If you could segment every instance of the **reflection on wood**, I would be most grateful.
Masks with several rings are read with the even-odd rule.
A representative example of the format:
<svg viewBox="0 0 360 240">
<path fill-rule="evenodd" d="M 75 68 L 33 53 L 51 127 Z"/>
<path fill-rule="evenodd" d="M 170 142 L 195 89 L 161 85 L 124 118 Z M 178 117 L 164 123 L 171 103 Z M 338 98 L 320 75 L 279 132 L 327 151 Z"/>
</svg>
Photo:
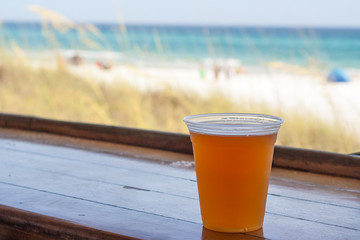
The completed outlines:
<svg viewBox="0 0 360 240">
<path fill-rule="evenodd" d="M 264 239 L 263 233 L 263 229 L 260 229 L 256 231 L 249 233 L 243 233 L 239 234 L 233 233 L 225 233 L 217 232 L 204 228 L 203 227 L 202 232 L 201 240 L 220 240 L 218 239 L 225 240 L 255 240 Z"/>
<path fill-rule="evenodd" d="M 64 147 L 34 143 L 13 139 L 0 138 L 0 205 L 0 233 L 14 239 L 22 237 L 32 239 L 155 239 L 193 240 L 208 239 L 212 240 L 223 239 L 340 239 L 360 239 L 360 224 L 358 220 L 360 215 L 360 181 L 356 179 L 344 178 L 279 169 L 275 168 L 271 177 L 264 226 L 262 230 L 243 234 L 229 234 L 213 232 L 202 228 L 194 169 L 174 167 L 170 162 L 149 161 L 142 159 L 142 154 L 147 153 L 145 148 L 137 148 L 136 158 L 129 156 L 119 156 Z M 177 155 L 178 162 L 184 159 L 185 155 Z M 166 156 L 166 152 L 154 149 L 160 153 Z"/>
</svg>

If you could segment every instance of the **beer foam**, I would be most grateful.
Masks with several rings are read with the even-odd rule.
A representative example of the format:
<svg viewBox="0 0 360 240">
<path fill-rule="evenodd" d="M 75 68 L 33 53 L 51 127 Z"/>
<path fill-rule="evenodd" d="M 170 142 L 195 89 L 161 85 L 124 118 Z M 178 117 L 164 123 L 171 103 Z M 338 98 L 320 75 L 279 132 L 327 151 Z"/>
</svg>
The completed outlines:
<svg viewBox="0 0 360 240">
<path fill-rule="evenodd" d="M 285 120 L 280 117 L 269 115 L 262 114 L 244 113 L 214 113 L 212 114 L 201 114 L 188 116 L 183 119 L 187 126 L 190 132 L 200 133 L 201 134 L 219 135 L 238 136 L 248 136 L 261 135 L 276 134 Z"/>
</svg>

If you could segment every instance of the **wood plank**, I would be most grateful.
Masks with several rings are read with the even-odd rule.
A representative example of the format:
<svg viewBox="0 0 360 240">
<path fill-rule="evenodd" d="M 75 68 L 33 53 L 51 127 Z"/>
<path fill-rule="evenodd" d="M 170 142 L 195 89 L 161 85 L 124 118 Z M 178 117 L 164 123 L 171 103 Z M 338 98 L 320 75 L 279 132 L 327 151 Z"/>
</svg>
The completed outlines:
<svg viewBox="0 0 360 240">
<path fill-rule="evenodd" d="M 5 205 L 37 213 L 44 215 L 78 223 L 93 228 L 141 239 L 181 239 L 179 236 L 185 237 L 182 239 L 192 239 L 192 236 L 199 236 L 199 231 L 201 225 L 162 216 L 152 214 L 141 211 L 136 211 L 117 206 L 106 204 L 100 204 L 95 201 L 88 201 L 84 199 L 80 199 L 71 197 L 33 190 L 15 186 L 2 186 L 2 189 L 6 189 L 9 194 L 2 201 Z M 174 233 L 174 237 L 170 236 Z"/>
<path fill-rule="evenodd" d="M 178 155 L 175 161 L 150 161 L 145 156 L 149 153 L 143 148 L 136 148 L 137 153 L 132 155 L 120 155 L 122 161 L 119 161 L 119 157 L 109 154 L 105 154 L 97 152 L 93 152 L 93 154 L 88 154 L 89 151 L 85 151 L 66 147 L 46 145 L 46 149 L 42 146 L 45 144 L 35 144 L 23 141 L 8 139 L 0 139 L 0 150 L 9 151 L 8 154 L 12 152 L 22 153 L 26 156 L 33 156 L 42 155 L 46 158 L 55 160 L 60 158 L 65 161 L 76 162 L 86 162 L 86 163 L 102 165 L 111 167 L 129 169 L 137 169 L 139 172 L 141 167 L 143 172 L 149 172 L 159 174 L 164 174 L 164 171 L 155 167 L 150 167 L 155 163 L 163 165 L 167 165 L 168 164 L 178 166 L 177 162 L 181 161 L 188 162 L 188 158 L 183 158 L 183 155 Z M 196 181 L 195 172 L 194 174 L 193 167 L 190 169 L 183 168 L 181 172 L 177 168 L 169 167 L 166 172 L 165 175 L 181 178 L 185 178 L 191 180 Z M 151 153 L 157 157 L 161 155 L 159 152 L 164 152 L 162 151 L 154 150 L 152 151 L 157 153 Z M 84 160 L 83 154 L 87 154 L 87 157 Z"/>
<path fill-rule="evenodd" d="M 53 240 L 54 238 L 37 233 L 33 233 L 32 231 L 26 230 L 21 229 L 14 226 L 13 222 L 9 223 L 10 222 L 3 223 L 3 224 L 0 222 L 0 233 L 1 239 L 10 240 L 24 239 L 29 240 Z M 1 217 L 0 215 L 0 220 L 1 222 Z M 1 205 L 0 208 L 1 210 Z"/>
<path fill-rule="evenodd" d="M 188 135 L 173 133 L 112 126 L 52 120 L 34 117 L 0 113 L 0 127 L 36 131 L 75 137 L 80 138 L 133 145 L 191 154 L 192 150 L 190 139 Z M 305 149 L 302 149 L 280 146 L 275 146 L 273 166 L 313 172 L 360 179 L 360 156 L 334 153 Z"/>
<path fill-rule="evenodd" d="M 33 153 L 33 155 L 9 151 L 11 152 L 2 152 L 3 157 L 1 161 L 0 176 L 2 183 L 55 194 L 98 202 L 104 204 L 119 206 L 138 211 L 144 211 L 149 213 L 173 218 L 196 223 L 201 223 L 197 200 L 196 183 L 187 179 L 169 176 L 167 171 L 171 169 L 180 175 L 186 170 L 153 163 L 148 163 L 133 169 L 125 169 L 103 166 L 106 159 L 102 159 L 101 164 L 95 164 L 86 161 L 82 162 L 70 161 L 63 157 L 51 158 L 43 153 Z M 344 206 L 338 190 L 336 194 L 328 195 L 337 200 L 338 204 L 330 204 L 290 195 L 278 194 L 270 194 L 267 212 L 270 214 L 281 215 L 285 217 L 299 218 L 320 223 L 353 229 L 360 229 L 359 223 L 355 221 L 357 215 L 360 215 L 360 208 Z M 89 159 L 102 156 L 101 154 L 81 152 L 81 158 Z M 159 169 L 156 174 L 143 172 L 144 165 L 147 169 Z M 130 160 L 117 157 L 117 162 L 128 161 Z M 300 196 L 302 191 L 300 184 L 296 189 Z M 329 212 L 334 213 L 338 218 L 328 217 Z M 355 192 L 354 196 L 359 198 L 360 194 Z M 187 206 L 184 210 L 177 206 Z M 55 151 L 53 146 L 51 152 Z M 81 150 L 70 150 L 72 152 Z M 163 171 L 162 175 L 159 170 Z"/>
<path fill-rule="evenodd" d="M 54 171 L 52 164 L 57 159 L 62 159 L 62 163 L 60 167 L 64 167 L 64 172 L 72 171 L 72 168 L 66 167 L 69 164 L 76 164 L 74 170 L 87 171 L 83 165 L 106 168 L 113 172 L 120 173 L 133 170 L 140 172 L 146 173 L 145 175 L 136 177 L 136 179 L 143 179 L 145 184 L 158 183 L 159 187 L 151 190 L 157 191 L 161 191 L 161 180 L 157 176 L 168 176 L 175 178 L 186 179 L 194 183 L 187 183 L 180 187 L 175 187 L 167 190 L 172 194 L 190 197 L 197 191 L 195 182 L 196 180 L 194 169 L 181 169 L 172 167 L 162 163 L 160 168 L 153 162 L 142 161 L 134 158 L 121 156 L 121 161 L 119 161 L 119 157 L 110 155 L 97 153 L 87 154 L 88 152 L 82 150 L 78 150 L 55 146 L 48 146 L 44 149 L 41 144 L 33 144 L 21 141 L 5 140 L 0 140 L 0 150 L 10 150 L 9 154 L 13 153 L 24 157 L 33 156 L 37 156 L 37 161 L 32 163 L 31 167 L 35 168 L 35 163 L 42 165 L 43 167 L 48 166 L 47 171 Z M 304 179 L 296 181 L 288 178 L 293 178 L 297 175 L 295 171 L 294 174 L 283 177 L 277 177 L 272 174 L 271 182 L 276 184 L 270 185 L 269 194 L 291 196 L 296 195 L 297 198 L 334 204 L 338 202 L 337 198 L 332 197 L 338 195 L 343 196 L 342 203 L 345 206 L 359 208 L 360 206 L 359 197 L 360 188 L 348 191 L 346 187 L 340 187 L 340 183 L 345 181 L 343 179 L 335 177 L 321 176 L 322 182 L 318 184 L 304 182 Z M 358 181 L 349 179 L 344 182 L 352 182 L 354 187 L 360 183 Z M 109 182 L 108 175 L 102 176 L 101 181 Z M 315 174 L 303 173 L 306 180 Z M 324 185 L 332 182 L 332 185 L 326 186 Z M 319 191 L 323 194 L 314 194 Z M 148 185 L 143 187 L 148 190 Z M 86 160 L 84 160 L 84 154 L 86 154 Z M 279 170 L 273 169 L 273 171 L 279 172 Z M 176 186 L 174 182 L 170 186 Z M 129 186 L 129 181 L 125 184 Z M 134 185 L 136 181 L 131 183 Z"/>
<path fill-rule="evenodd" d="M 81 173 L 77 176 L 65 175 L 52 172 L 33 170 L 29 168 L 17 167 L 18 165 L 11 170 L 11 176 L 6 179 L 0 177 L 0 183 L 17 186 L 21 187 L 84 200 L 89 201 L 95 201 L 101 204 L 105 204 L 115 206 L 119 206 L 136 211 L 143 211 L 153 214 L 196 223 L 201 223 L 199 206 L 195 190 L 192 198 L 172 194 L 165 191 L 172 187 L 165 189 L 161 192 L 146 188 L 138 181 L 135 185 L 129 186 L 121 184 L 121 180 L 125 178 L 119 178 L 119 183 L 99 181 L 97 179 L 91 180 L 91 178 L 82 178 Z M 284 216 L 291 218 L 298 218 L 310 221 L 347 228 L 355 230 L 360 230 L 360 222 L 356 221 L 360 213 L 360 209 L 350 207 L 342 206 L 340 201 L 339 205 L 328 204 L 285 196 L 269 194 L 268 198 L 267 213 Z M 0 169 L 0 175 L 4 175 L 7 173 Z M 183 180 L 179 180 L 179 183 L 175 185 L 180 187 Z M 165 184 L 168 178 L 163 178 Z M 133 172 L 134 175 L 141 176 Z"/>
<path fill-rule="evenodd" d="M 7 114 L 0 113 L 0 127 L 8 128 L 12 128 L 57 134 L 62 135 L 113 142 L 126 144 L 161 149 L 178 152 L 188 153 L 192 153 L 191 143 L 188 135 L 157 131 L 143 130 L 132 128 L 110 126 L 108 125 L 91 124 L 74 122 L 59 121 L 27 116 Z"/>
<path fill-rule="evenodd" d="M 6 189 L 9 194 L 6 200 L 13 204 L 12 206 L 35 212 L 49 216 L 57 217 L 93 228 L 142 239 L 172 239 L 176 240 L 185 239 L 257 239 L 261 238 L 272 239 L 291 239 L 295 240 L 300 239 L 357 239 L 360 235 L 359 231 L 340 227 L 311 222 L 303 219 L 296 219 L 278 215 L 266 214 L 264 224 L 263 230 L 252 232 L 245 234 L 225 234 L 217 233 L 203 229 L 201 225 L 158 216 L 149 215 L 145 213 L 128 210 L 105 205 L 100 208 L 96 203 L 84 201 L 80 199 L 67 198 L 62 196 L 55 196 L 45 192 L 34 192 L 29 189 L 24 189 L 10 186 Z M 3 212 L 0 204 L 0 219 Z M 23 197 L 27 198 L 23 201 L 19 202 Z M 65 207 L 68 211 L 63 211 Z"/>
<path fill-rule="evenodd" d="M 278 167 L 310 171 L 315 173 L 319 173 L 338 176 L 357 178 L 360 179 L 360 156 L 354 155 L 348 155 L 336 153 L 313 150 L 293 148 L 282 146 L 276 148 L 274 152 L 274 157 L 273 166 Z"/>
<path fill-rule="evenodd" d="M 33 212 L 83 225 L 91 229 L 143 239 L 296 239 L 360 239 L 359 214 L 360 184 L 358 180 L 281 170 L 287 174 L 272 175 L 267 208 L 263 230 L 245 234 L 220 234 L 202 228 L 199 211 L 194 170 L 173 167 L 167 162 L 143 161 L 140 148 L 139 155 L 134 158 L 130 156 L 116 156 L 67 148 L 0 138 L 0 203 Z M 28 224 L 32 222 L 32 213 L 19 215 L 14 219 L 9 219 L 0 205 L 0 232 L 12 236 L 19 236 L 23 233 L 30 238 L 38 235 L 22 225 L 16 229 L 16 219 L 26 219 Z M 49 237 L 45 234 L 39 237 Z"/>
<path fill-rule="evenodd" d="M 156 215 L 166 216 L 192 222 L 201 223 L 200 212 L 197 199 L 185 197 L 181 197 L 177 195 L 167 194 L 163 192 L 153 191 L 146 189 L 140 185 L 127 187 L 121 184 L 96 181 L 71 176 L 32 170 L 28 168 L 22 168 L 13 166 L 10 177 L 0 177 L 0 183 L 10 185 L 12 185 L 34 190 L 81 199 L 88 201 L 94 201 L 100 204 L 104 204 L 118 206 L 138 211 L 144 211 Z M 8 171 L 2 169 L 10 165 L 1 165 L 0 171 L 0 175 L 4 176 Z M 179 206 L 187 206 L 183 210 Z"/>
<path fill-rule="evenodd" d="M 56 218 L 52 218 L 47 216 L 25 211 L 20 209 L 17 209 L 2 205 L 0 205 L 1 212 L 0 215 L 0 233 L 1 239 L 16 239 L 39 240 L 67 239 L 92 240 L 98 239 L 119 240 L 135 240 L 138 238 L 129 237 L 88 227 L 82 225 Z"/>
<path fill-rule="evenodd" d="M 304 219 L 296 219 L 276 216 L 271 214 L 266 214 L 263 230 L 264 237 L 268 237 L 270 239 L 305 239 L 310 240 L 329 239 L 327 240 L 336 239 L 359 239 L 360 235 L 359 231 L 350 229 L 346 229 L 330 225 L 321 224 L 314 222 L 310 222 Z"/>
</svg>

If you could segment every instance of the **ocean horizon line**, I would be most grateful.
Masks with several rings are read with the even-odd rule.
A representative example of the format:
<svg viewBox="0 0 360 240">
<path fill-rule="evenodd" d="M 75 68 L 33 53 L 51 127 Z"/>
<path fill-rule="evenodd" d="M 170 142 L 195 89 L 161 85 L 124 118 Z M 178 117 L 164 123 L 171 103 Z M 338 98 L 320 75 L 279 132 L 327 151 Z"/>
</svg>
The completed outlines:
<svg viewBox="0 0 360 240">
<path fill-rule="evenodd" d="M 238 24 L 240 25 L 232 24 L 202 24 L 194 23 L 196 24 L 176 23 L 146 23 L 134 22 L 130 23 L 110 22 L 82 22 L 70 21 L 78 25 L 84 25 L 91 24 L 97 26 L 109 26 L 113 27 L 123 25 L 130 27 L 161 27 L 159 28 L 176 27 L 192 28 L 196 29 L 203 28 L 220 29 L 224 28 L 233 29 L 257 29 L 282 30 L 280 29 L 289 30 L 352 30 L 360 30 L 360 26 L 306 26 L 274 25 L 256 25 Z M 40 21 L 10 20 L 0 20 L 0 28 L 2 24 L 3 25 L 40 25 L 44 22 L 39 20 Z"/>
<path fill-rule="evenodd" d="M 83 22 L 84 26 L 69 22 L 58 25 L 46 24 L 46 29 L 41 21 L 25 22 L 3 22 L 0 28 L 0 48 L 12 51 L 14 44 L 23 49 L 39 53 L 50 50 L 61 48 L 66 55 L 68 50 L 81 50 L 89 52 L 114 52 L 123 54 L 115 57 L 120 61 L 128 61 L 136 59 L 144 59 L 148 61 L 153 61 L 161 59 L 171 60 L 182 59 L 192 61 L 202 61 L 207 58 L 218 59 L 240 59 L 245 65 L 260 65 L 266 62 L 280 61 L 305 66 L 317 66 L 323 68 L 335 67 L 348 68 L 359 68 L 360 64 L 360 29 L 330 28 L 300 28 L 266 27 L 216 26 L 173 25 L 129 24 L 124 26 L 117 23 L 98 23 L 94 25 L 97 29 Z"/>
</svg>

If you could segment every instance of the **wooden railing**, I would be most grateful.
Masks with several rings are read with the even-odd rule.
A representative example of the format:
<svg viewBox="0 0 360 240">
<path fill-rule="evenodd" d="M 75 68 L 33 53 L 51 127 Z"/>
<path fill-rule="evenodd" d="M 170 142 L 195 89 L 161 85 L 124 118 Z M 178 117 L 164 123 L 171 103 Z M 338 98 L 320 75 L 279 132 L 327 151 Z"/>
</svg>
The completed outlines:
<svg viewBox="0 0 360 240">
<path fill-rule="evenodd" d="M 8 114 L 0 114 L 0 128 L 6 128 L 19 129 L 29 131 L 43 132 L 53 134 L 102 141 L 125 144 L 176 152 L 190 154 L 192 154 L 192 148 L 189 135 L 176 133 L 147 130 L 105 125 L 63 121 L 54 120 L 28 116 Z M 360 155 L 345 154 L 281 146 L 275 146 L 273 166 L 278 167 L 312 172 L 317 173 L 360 179 Z"/>
</svg>

